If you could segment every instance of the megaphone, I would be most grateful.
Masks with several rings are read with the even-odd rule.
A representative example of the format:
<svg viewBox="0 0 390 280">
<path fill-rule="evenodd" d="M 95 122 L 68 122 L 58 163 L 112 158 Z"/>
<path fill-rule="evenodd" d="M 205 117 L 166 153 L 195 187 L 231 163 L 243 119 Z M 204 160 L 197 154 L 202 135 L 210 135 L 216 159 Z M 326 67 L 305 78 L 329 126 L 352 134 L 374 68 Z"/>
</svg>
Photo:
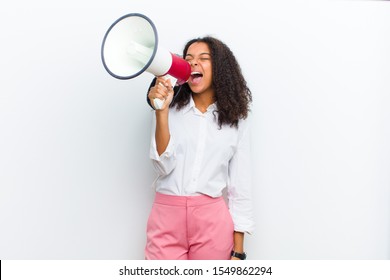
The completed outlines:
<svg viewBox="0 0 390 280">
<path fill-rule="evenodd" d="M 185 83 L 189 78 L 191 74 L 191 68 L 188 62 L 177 55 L 168 51 L 158 44 L 158 36 L 156 27 L 148 17 L 142 14 L 136 13 L 132 13 L 123 16 L 118 19 L 110 26 L 105 35 L 102 43 L 101 52 L 101 56 L 104 67 L 110 75 L 118 79 L 131 79 L 136 77 L 145 71 L 157 76 L 166 76 L 171 79 L 172 85 Z M 164 102 L 155 98 L 155 107 L 159 110 Z"/>
</svg>

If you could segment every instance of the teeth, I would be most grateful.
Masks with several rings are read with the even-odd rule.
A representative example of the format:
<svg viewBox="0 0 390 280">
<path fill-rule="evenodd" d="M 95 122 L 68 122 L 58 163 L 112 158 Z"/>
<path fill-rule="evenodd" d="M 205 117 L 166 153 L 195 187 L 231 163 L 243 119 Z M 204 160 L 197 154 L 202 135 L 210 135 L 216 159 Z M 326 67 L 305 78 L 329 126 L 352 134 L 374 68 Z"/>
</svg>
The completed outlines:
<svg viewBox="0 0 390 280">
<path fill-rule="evenodd" d="M 191 73 L 191 77 L 194 78 L 199 78 L 203 77 L 203 74 L 199 72 L 194 71 L 194 72 Z"/>
</svg>

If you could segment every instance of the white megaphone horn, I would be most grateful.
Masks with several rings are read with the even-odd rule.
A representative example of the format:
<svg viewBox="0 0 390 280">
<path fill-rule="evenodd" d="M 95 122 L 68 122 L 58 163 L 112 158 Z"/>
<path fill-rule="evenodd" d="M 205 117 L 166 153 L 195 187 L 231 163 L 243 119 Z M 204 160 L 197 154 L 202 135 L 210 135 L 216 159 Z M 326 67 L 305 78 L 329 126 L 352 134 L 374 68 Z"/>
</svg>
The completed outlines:
<svg viewBox="0 0 390 280">
<path fill-rule="evenodd" d="M 189 78 L 191 74 L 191 68 L 188 62 L 177 55 L 171 53 L 158 44 L 158 36 L 156 28 L 152 21 L 143 14 L 136 13 L 132 13 L 121 17 L 113 23 L 107 31 L 104 37 L 101 49 L 101 56 L 103 64 L 109 74 L 118 79 L 131 79 L 146 71 L 156 76 L 166 76 L 171 79 L 172 85 L 185 83 Z M 154 105 L 157 109 L 161 108 L 163 101 L 155 99 Z"/>
</svg>

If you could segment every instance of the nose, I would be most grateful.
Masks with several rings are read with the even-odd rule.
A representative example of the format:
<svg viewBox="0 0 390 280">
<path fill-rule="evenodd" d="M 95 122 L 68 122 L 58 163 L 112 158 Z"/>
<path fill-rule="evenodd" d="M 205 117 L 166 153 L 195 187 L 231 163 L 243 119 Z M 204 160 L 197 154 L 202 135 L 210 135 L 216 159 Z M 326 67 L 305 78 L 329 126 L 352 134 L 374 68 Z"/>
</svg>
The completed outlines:
<svg viewBox="0 0 390 280">
<path fill-rule="evenodd" d="M 189 62 L 191 67 L 196 66 L 198 65 L 197 61 L 194 59 Z"/>
</svg>

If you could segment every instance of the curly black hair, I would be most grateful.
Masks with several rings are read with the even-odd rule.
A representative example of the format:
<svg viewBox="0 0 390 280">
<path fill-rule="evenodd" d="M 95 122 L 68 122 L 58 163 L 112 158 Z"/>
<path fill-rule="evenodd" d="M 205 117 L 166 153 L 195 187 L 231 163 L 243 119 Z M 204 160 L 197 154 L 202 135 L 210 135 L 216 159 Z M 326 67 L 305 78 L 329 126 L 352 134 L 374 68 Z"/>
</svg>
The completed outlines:
<svg viewBox="0 0 390 280">
<path fill-rule="evenodd" d="M 183 51 L 183 57 L 185 57 L 190 46 L 196 42 L 201 42 L 205 43 L 209 46 L 211 54 L 212 72 L 213 77 L 212 86 L 215 92 L 215 96 L 217 109 L 218 121 L 220 128 L 224 125 L 229 125 L 233 127 L 238 127 L 239 120 L 247 118 L 249 111 L 249 107 L 252 100 L 252 95 L 242 74 L 241 69 L 234 55 L 228 46 L 219 40 L 213 37 L 208 36 L 206 37 L 193 39 L 187 42 Z M 190 100 L 191 89 L 186 82 L 180 90 L 180 94 L 176 95 L 171 105 L 179 110 L 188 104 Z"/>
</svg>

